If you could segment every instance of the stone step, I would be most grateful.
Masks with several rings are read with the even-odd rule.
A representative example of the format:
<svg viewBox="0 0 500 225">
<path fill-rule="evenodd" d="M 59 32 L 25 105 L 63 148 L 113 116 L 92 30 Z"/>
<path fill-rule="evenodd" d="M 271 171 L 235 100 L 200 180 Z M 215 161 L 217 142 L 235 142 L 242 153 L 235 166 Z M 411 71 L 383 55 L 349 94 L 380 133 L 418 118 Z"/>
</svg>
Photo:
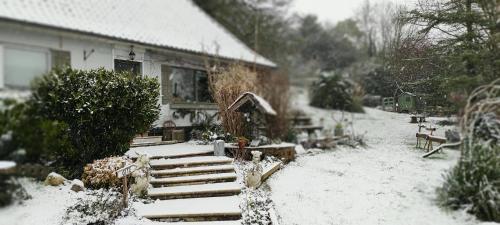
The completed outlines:
<svg viewBox="0 0 500 225">
<path fill-rule="evenodd" d="M 157 170 L 153 170 L 151 171 L 151 175 L 157 177 L 164 177 L 187 176 L 204 174 L 208 174 L 226 172 L 234 172 L 235 170 L 234 166 L 229 164 L 226 165 L 221 165 L 201 166 L 197 167 L 177 168 L 171 169 Z"/>
<path fill-rule="evenodd" d="M 167 159 L 161 159 L 151 160 L 150 163 L 153 169 L 163 169 L 183 167 L 192 167 L 206 165 L 214 165 L 231 164 L 233 161 L 233 159 L 228 157 L 222 156 L 198 156 L 196 157 L 179 158 Z"/>
<path fill-rule="evenodd" d="M 202 184 L 195 185 L 177 186 L 156 188 L 152 188 L 148 190 L 148 194 L 151 198 L 164 199 L 194 198 L 203 197 L 210 197 L 221 196 L 236 195 L 241 192 L 242 185 L 236 182 L 226 182 L 222 183 Z"/>
<path fill-rule="evenodd" d="M 218 182 L 233 181 L 237 179 L 237 173 L 231 172 L 229 173 L 222 173 L 208 174 L 188 176 L 169 177 L 163 178 L 152 178 L 149 182 L 154 186 L 169 186 L 185 184 L 206 183 L 213 183 Z"/>
<path fill-rule="evenodd" d="M 155 222 L 154 225 L 240 225 L 242 224 L 241 220 L 230 220 L 226 221 L 208 221 L 190 222 Z"/>
<path fill-rule="evenodd" d="M 184 143 L 177 143 L 179 144 L 161 145 L 141 147 L 134 147 L 125 153 L 128 156 L 132 158 L 137 158 L 139 154 L 147 154 L 150 159 L 173 158 L 178 158 L 198 156 L 213 156 L 214 152 L 213 146 L 209 145 L 196 145 Z"/>
<path fill-rule="evenodd" d="M 237 220 L 241 218 L 241 210 L 239 207 L 240 200 L 238 196 L 228 196 L 224 197 L 197 198 L 185 199 L 163 200 L 149 204 L 141 205 L 136 206 L 137 212 L 138 215 L 149 219 L 177 219 L 191 221 L 198 221 L 229 220 Z"/>
</svg>

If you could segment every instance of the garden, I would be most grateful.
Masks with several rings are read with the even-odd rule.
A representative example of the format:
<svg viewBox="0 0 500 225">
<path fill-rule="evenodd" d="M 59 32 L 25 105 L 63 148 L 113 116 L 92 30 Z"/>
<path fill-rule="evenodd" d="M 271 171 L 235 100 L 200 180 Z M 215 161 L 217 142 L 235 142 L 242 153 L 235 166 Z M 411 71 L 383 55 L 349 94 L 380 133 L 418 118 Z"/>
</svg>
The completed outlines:
<svg viewBox="0 0 500 225">
<path fill-rule="evenodd" d="M 0 89 L 0 224 L 143 225 L 167 224 L 190 225 L 230 225 L 389 224 L 483 225 L 500 223 L 500 88 L 498 38 L 498 1 L 419 1 L 413 5 L 366 1 L 357 7 L 355 15 L 330 24 L 313 15 L 287 14 L 293 1 L 193 1 L 186 5 L 212 17 L 211 22 L 232 32 L 241 42 L 228 46 L 250 45 L 256 62 L 183 50 L 164 58 L 154 55 L 177 49 L 150 50 L 143 46 L 128 46 L 124 57 L 122 48 L 112 49 L 114 70 L 107 68 L 89 69 L 55 66 L 33 80 L 26 95 L 1 94 L 18 89 Z M 84 61 L 106 50 L 83 51 Z M 256 63 L 266 57 L 270 59 L 268 66 Z M 52 63 L 62 60 L 51 50 Z"/>
</svg>

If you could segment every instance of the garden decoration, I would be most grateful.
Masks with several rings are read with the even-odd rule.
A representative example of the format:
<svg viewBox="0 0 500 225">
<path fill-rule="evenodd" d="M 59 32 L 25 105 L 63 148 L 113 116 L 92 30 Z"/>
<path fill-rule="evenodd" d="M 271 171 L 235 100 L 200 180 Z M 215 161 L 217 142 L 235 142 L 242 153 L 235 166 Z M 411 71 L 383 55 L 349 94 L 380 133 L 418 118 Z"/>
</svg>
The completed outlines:
<svg viewBox="0 0 500 225">
<path fill-rule="evenodd" d="M 262 154 L 261 152 L 257 151 L 252 151 L 252 160 L 253 164 L 252 168 L 246 175 L 246 177 L 245 182 L 248 187 L 252 188 L 256 188 L 260 186 L 262 177 L 262 167 L 260 164 L 260 158 Z"/>
<path fill-rule="evenodd" d="M 267 120 L 269 116 L 273 117 L 277 115 L 276 111 L 274 110 L 268 102 L 261 97 L 251 92 L 245 92 L 236 99 L 228 108 L 228 110 L 239 112 L 243 113 L 245 120 L 245 127 L 246 127 L 244 136 L 249 138 L 252 140 L 258 139 L 261 135 L 259 128 L 265 125 Z"/>
<path fill-rule="evenodd" d="M 127 166 L 126 162 L 123 162 L 123 167 L 116 172 L 118 178 L 122 178 L 123 180 L 123 204 L 124 208 L 128 208 L 128 176 L 137 171 L 137 170 L 144 169 L 146 170 L 146 182 L 144 183 L 149 183 L 149 171 L 148 173 L 149 165 L 149 159 L 146 155 L 141 155 L 138 159 L 136 163 L 128 164 Z M 140 181 L 139 185 L 144 182 Z"/>
</svg>

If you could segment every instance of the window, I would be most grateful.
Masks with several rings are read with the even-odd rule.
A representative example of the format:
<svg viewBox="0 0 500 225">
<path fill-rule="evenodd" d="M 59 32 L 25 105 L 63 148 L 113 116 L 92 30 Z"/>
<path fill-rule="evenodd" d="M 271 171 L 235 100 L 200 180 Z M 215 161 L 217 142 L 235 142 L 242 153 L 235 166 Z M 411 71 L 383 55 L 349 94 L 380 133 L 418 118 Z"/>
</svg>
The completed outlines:
<svg viewBox="0 0 500 225">
<path fill-rule="evenodd" d="M 127 71 L 134 75 L 140 75 L 141 73 L 141 62 L 131 61 L 127 60 L 123 60 L 115 59 L 114 62 L 115 71 L 118 72 L 119 72 Z"/>
<path fill-rule="evenodd" d="M 181 68 L 177 68 L 173 67 L 171 71 L 169 79 L 171 84 L 170 88 L 174 103 L 175 102 L 212 102 L 211 96 L 209 92 L 208 81 L 208 77 L 205 71 L 191 69 Z"/>
<path fill-rule="evenodd" d="M 49 63 L 48 58 L 48 52 L 44 51 L 39 51 L 27 49 L 6 47 L 4 50 L 4 86 L 12 88 L 24 88 L 29 87 L 32 80 L 36 77 L 48 72 Z"/>
<path fill-rule="evenodd" d="M 51 67 L 54 68 L 67 66 L 71 66 L 71 61 L 70 52 L 66 51 L 56 50 L 52 50 L 50 51 L 51 55 Z"/>
</svg>

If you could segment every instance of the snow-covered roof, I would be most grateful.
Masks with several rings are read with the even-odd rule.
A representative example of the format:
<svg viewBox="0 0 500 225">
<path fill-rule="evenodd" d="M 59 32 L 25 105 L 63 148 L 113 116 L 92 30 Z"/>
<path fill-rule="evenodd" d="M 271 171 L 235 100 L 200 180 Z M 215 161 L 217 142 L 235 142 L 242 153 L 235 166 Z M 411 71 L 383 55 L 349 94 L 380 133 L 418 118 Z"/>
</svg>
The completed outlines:
<svg viewBox="0 0 500 225">
<path fill-rule="evenodd" d="M 272 67 L 276 66 L 273 62 L 257 54 L 234 36 L 204 12 L 190 0 L 0 0 L 0 19 L 7 19 L 96 35 L 161 47 L 199 53 L 203 53 L 224 58 L 243 61 Z"/>
<path fill-rule="evenodd" d="M 242 94 L 228 107 L 228 110 L 235 110 L 244 104 L 243 99 L 246 97 L 252 101 L 253 101 L 256 106 L 261 109 L 264 113 L 272 115 L 277 115 L 276 111 L 272 108 L 272 107 L 266 100 L 252 92 L 246 92 Z"/>
</svg>

